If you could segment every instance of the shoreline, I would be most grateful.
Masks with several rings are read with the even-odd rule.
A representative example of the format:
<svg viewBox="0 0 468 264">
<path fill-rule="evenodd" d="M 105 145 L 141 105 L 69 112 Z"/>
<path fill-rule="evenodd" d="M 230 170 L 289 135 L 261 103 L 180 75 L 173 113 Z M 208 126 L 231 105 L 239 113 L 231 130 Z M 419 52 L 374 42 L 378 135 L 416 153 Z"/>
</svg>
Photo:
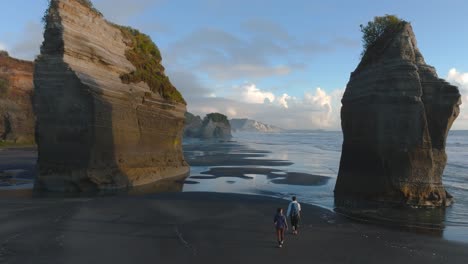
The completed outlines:
<svg viewBox="0 0 468 264">
<path fill-rule="evenodd" d="M 227 263 L 297 263 L 312 259 L 318 263 L 442 263 L 464 263 L 468 259 L 467 244 L 447 241 L 440 237 L 414 233 L 355 222 L 323 208 L 303 203 L 303 217 L 299 236 L 287 235 L 283 249 L 276 248 L 272 219 L 277 207 L 287 208 L 288 201 L 267 196 L 200 192 L 182 192 L 127 196 L 60 198 L 4 198 L 0 200 L 2 225 L 0 225 L 0 235 L 3 239 L 0 261 L 8 263 L 45 263 L 106 263 L 111 260 L 115 263 L 156 263 L 213 263 L 218 260 Z"/>
</svg>

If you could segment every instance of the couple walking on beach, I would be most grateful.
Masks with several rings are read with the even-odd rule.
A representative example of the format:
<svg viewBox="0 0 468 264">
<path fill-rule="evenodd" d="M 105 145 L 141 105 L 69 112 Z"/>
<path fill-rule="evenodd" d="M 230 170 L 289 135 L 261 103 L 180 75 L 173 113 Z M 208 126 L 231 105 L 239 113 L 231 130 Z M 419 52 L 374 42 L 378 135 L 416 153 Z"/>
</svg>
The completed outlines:
<svg viewBox="0 0 468 264">
<path fill-rule="evenodd" d="M 298 233 L 298 225 L 300 220 L 301 214 L 301 207 L 297 200 L 295 196 L 293 196 L 287 210 L 286 216 L 283 213 L 283 208 L 278 208 L 276 214 L 274 218 L 274 222 L 276 229 L 276 234 L 278 242 L 278 247 L 281 248 L 284 242 L 284 232 L 288 229 L 288 225 L 286 217 L 290 217 L 289 218 L 291 223 L 292 229 L 292 234 L 297 235 Z"/>
</svg>

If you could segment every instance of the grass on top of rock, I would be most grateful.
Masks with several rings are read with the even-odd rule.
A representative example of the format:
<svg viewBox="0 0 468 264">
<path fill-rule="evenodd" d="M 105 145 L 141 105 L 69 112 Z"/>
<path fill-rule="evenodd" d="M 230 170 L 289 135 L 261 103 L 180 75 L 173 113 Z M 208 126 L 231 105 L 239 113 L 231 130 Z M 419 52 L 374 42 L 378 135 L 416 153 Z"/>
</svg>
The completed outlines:
<svg viewBox="0 0 468 264">
<path fill-rule="evenodd" d="M 361 31 L 363 34 L 363 50 L 361 54 L 362 57 L 361 62 L 358 68 L 374 63 L 380 58 L 380 56 L 385 50 L 389 41 L 391 41 L 396 34 L 401 31 L 408 22 L 399 18 L 394 15 L 387 15 L 379 17 L 374 17 L 373 21 L 368 22 L 366 26 L 360 25 Z"/>
<path fill-rule="evenodd" d="M 385 16 L 378 16 L 374 17 L 373 21 L 369 21 L 365 26 L 361 24 L 360 27 L 363 34 L 362 40 L 363 44 L 363 51 L 361 55 L 363 56 L 367 50 L 378 42 L 378 40 L 388 33 L 392 33 L 397 32 L 402 29 L 404 25 L 408 23 L 407 21 L 401 19 L 394 15 L 390 15 L 386 14 Z"/>
<path fill-rule="evenodd" d="M 161 63 L 162 59 L 159 49 L 154 43 L 149 36 L 139 32 L 138 30 L 128 27 L 119 26 L 124 37 L 132 42 L 128 45 L 132 47 L 126 51 L 126 58 L 136 67 L 135 71 L 125 74 L 120 76 L 122 82 L 127 84 L 132 83 L 145 82 L 153 92 L 158 93 L 165 99 L 173 102 L 187 104 L 180 93 L 171 83 L 169 79 L 164 72 L 164 68 Z"/>
<path fill-rule="evenodd" d="M 228 117 L 224 115 L 219 113 L 209 113 L 211 114 L 207 114 L 203 121 L 203 125 L 206 125 L 210 120 L 214 122 L 221 122 L 219 123 L 229 124 L 229 122 L 227 118 Z"/>
</svg>

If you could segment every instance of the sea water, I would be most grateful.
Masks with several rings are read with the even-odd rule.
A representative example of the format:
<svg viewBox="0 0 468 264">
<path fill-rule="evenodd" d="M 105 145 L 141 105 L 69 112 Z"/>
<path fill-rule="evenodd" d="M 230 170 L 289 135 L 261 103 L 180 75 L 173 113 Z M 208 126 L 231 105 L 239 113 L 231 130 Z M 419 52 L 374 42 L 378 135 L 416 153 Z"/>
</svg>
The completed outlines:
<svg viewBox="0 0 468 264">
<path fill-rule="evenodd" d="M 184 191 L 202 191 L 265 195 L 288 199 L 295 194 L 301 202 L 313 204 L 333 210 L 334 206 L 334 199 L 333 192 L 338 172 L 343 137 L 341 132 L 310 131 L 291 131 L 293 132 L 269 133 L 235 133 L 231 142 L 223 142 L 228 145 L 234 143 L 244 147 L 240 148 L 232 148 L 209 150 L 213 156 L 221 155 L 223 151 L 240 154 L 254 150 L 264 155 L 253 155 L 244 158 L 259 161 L 258 165 L 242 165 L 238 166 L 231 164 L 197 164 L 197 166 L 191 166 L 191 176 L 199 179 L 188 179 L 191 184 L 184 184 Z M 441 219 L 444 238 L 468 242 L 468 131 L 451 131 L 448 136 L 446 150 L 448 158 L 448 162 L 444 172 L 443 181 L 447 191 L 454 196 L 455 203 L 445 210 Z M 245 173 L 243 178 L 234 173 L 230 176 L 228 172 L 221 177 L 197 177 L 216 167 L 233 168 L 240 167 L 250 169 L 255 172 L 255 168 L 267 168 L 277 170 L 273 173 L 279 176 L 291 173 L 303 173 L 307 175 L 317 175 L 330 177 L 326 184 L 318 184 L 300 185 L 275 183 L 275 178 L 269 177 L 261 173 Z M 184 146 L 188 160 L 195 155 L 203 156 L 208 154 L 203 148 L 196 152 L 196 146 L 206 144 L 202 141 L 185 141 Z M 287 164 L 262 165 L 261 160 L 291 161 Z"/>
</svg>

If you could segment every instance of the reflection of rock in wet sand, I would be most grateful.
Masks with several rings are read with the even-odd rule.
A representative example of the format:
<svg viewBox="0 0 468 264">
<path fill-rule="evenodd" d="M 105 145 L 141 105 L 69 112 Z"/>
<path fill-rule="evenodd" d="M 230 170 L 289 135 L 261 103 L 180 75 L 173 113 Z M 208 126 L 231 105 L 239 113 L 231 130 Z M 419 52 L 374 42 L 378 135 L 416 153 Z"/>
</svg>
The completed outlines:
<svg viewBox="0 0 468 264">
<path fill-rule="evenodd" d="M 327 184 L 330 178 L 323 176 L 310 174 L 306 173 L 292 172 L 284 172 L 278 169 L 266 168 L 237 167 L 236 167 L 216 167 L 201 173 L 202 174 L 211 176 L 191 176 L 190 179 L 215 179 L 225 177 L 232 177 L 249 180 L 255 178 L 250 175 L 265 175 L 268 179 L 272 179 L 271 182 L 277 184 L 299 185 L 312 186 L 318 186 Z M 278 173 L 282 172 L 282 174 Z"/>
</svg>

